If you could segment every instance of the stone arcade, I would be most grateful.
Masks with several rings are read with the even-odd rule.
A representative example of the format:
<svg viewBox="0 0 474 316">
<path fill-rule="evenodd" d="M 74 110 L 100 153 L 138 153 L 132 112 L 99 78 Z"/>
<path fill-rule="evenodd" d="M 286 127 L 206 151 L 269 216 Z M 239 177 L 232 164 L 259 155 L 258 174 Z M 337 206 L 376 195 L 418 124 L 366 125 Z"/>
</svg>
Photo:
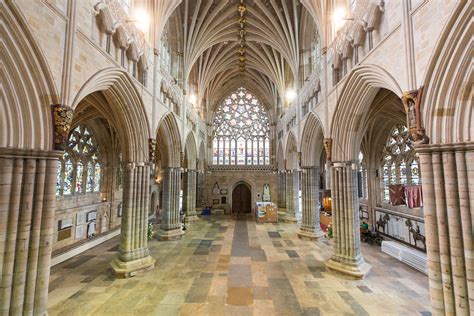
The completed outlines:
<svg viewBox="0 0 474 316">
<path fill-rule="evenodd" d="M 0 2 L 1 35 L 0 146 L 0 315 L 320 315 L 390 315 L 397 314 L 474 315 L 473 211 L 474 207 L 474 119 L 472 83 L 472 0 L 83 0 L 5 0 Z"/>
</svg>

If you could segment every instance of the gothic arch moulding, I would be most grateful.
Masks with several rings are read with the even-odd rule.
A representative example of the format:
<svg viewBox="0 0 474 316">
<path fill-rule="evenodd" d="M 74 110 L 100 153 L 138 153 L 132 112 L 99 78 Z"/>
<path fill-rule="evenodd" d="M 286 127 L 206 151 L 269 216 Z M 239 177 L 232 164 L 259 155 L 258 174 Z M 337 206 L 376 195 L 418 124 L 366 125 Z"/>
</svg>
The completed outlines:
<svg viewBox="0 0 474 316">
<path fill-rule="evenodd" d="M 286 145 L 286 156 L 285 154 L 286 160 L 286 169 L 289 170 L 293 170 L 298 168 L 299 164 L 299 160 L 297 146 L 297 142 L 296 137 L 293 132 L 288 133 L 288 137 Z"/>
<path fill-rule="evenodd" d="M 197 155 L 196 141 L 195 138 L 193 131 L 189 132 L 187 137 L 186 140 L 185 149 L 184 147 L 186 161 L 184 162 L 187 169 L 194 170 L 196 169 Z"/>
<path fill-rule="evenodd" d="M 400 87 L 393 77 L 387 71 L 380 67 L 375 65 L 364 65 L 354 68 L 349 74 L 338 101 L 332 121 L 331 130 L 331 138 L 333 139 L 332 152 L 332 161 L 343 161 L 354 160 L 357 158 L 361 141 L 365 131 L 364 123 L 373 101 L 380 89 L 385 89 L 391 91 L 398 96 L 402 96 L 402 91 Z"/>
<path fill-rule="evenodd" d="M 472 19 L 472 1 L 460 1 L 450 20 L 446 25 L 433 54 L 424 80 L 425 84 L 421 105 L 424 125 L 431 143 L 446 143 L 474 141 L 474 129 L 473 125 L 474 115 L 472 83 L 474 79 L 472 63 L 473 48 L 472 39 L 473 30 Z"/>
<path fill-rule="evenodd" d="M 173 113 L 167 113 L 161 120 L 158 126 L 157 133 L 157 140 L 158 148 L 161 152 L 161 156 L 163 160 L 162 165 L 164 167 L 181 167 L 181 155 L 182 151 L 181 138 L 177 121 Z"/>
<path fill-rule="evenodd" d="M 59 102 L 56 89 L 49 66 L 39 46 L 36 42 L 23 17 L 15 4 L 9 1 L 1 1 L 0 6 L 0 15 L 1 19 L 0 32 L 2 40 L 0 44 L 0 60 L 1 66 L 0 79 L 2 83 L 0 93 L 0 147 L 8 147 L 52 150 L 52 132 L 51 105 Z"/>
<path fill-rule="evenodd" d="M 282 141 L 281 140 L 278 142 L 277 155 L 277 164 L 278 170 L 285 170 L 285 153 L 284 153 Z"/>
<path fill-rule="evenodd" d="M 303 132 L 301 139 L 301 166 L 318 166 L 321 159 L 321 155 L 323 151 L 323 142 L 324 134 L 321 122 L 317 115 L 311 112 L 306 120 L 304 127 Z"/>
<path fill-rule="evenodd" d="M 94 105 L 96 109 L 102 116 L 110 121 L 118 134 L 122 145 L 125 160 L 129 162 L 137 162 L 148 161 L 148 140 L 150 137 L 149 124 L 145 109 L 141 98 L 128 73 L 120 69 L 114 68 L 106 68 L 96 73 L 88 80 L 84 84 L 76 96 L 72 105 L 75 110 L 83 100 L 88 96 L 97 92 L 101 92 L 106 102 L 95 102 Z"/>
<path fill-rule="evenodd" d="M 198 166 L 198 170 L 203 171 L 205 170 L 206 158 L 205 146 L 204 141 L 201 141 L 199 148 L 199 152 L 198 159 L 199 157 Z"/>
</svg>

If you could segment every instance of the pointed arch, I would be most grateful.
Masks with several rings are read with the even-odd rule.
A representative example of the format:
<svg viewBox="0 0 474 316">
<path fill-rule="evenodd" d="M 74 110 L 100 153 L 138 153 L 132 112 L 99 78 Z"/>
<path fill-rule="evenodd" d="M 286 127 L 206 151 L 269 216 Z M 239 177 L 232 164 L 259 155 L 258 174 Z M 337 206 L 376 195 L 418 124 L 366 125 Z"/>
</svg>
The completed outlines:
<svg viewBox="0 0 474 316">
<path fill-rule="evenodd" d="M 139 162 L 148 160 L 148 140 L 150 136 L 149 124 L 145 109 L 141 98 L 129 75 L 126 71 L 115 68 L 106 68 L 99 71 L 86 81 L 75 97 L 72 107 L 76 113 L 80 110 L 80 103 L 88 96 L 94 95 L 96 99 L 99 94 L 102 98 L 102 102 L 94 102 L 96 109 L 106 118 L 111 122 L 118 134 L 122 144 L 124 157 L 128 162 Z"/>
<path fill-rule="evenodd" d="M 53 126 L 50 105 L 59 103 L 57 90 L 48 63 L 21 13 L 14 3 L 3 0 L 0 4 L 0 33 L 2 39 L 0 43 L 0 63 L 2 71 L 0 71 L 0 79 L 2 83 L 0 87 L 0 147 L 8 147 L 52 150 L 52 136 Z"/>
<path fill-rule="evenodd" d="M 283 149 L 283 144 L 281 140 L 280 140 L 278 144 L 277 153 L 277 166 L 278 170 L 285 170 L 285 153 Z"/>
<path fill-rule="evenodd" d="M 337 104 L 336 109 L 331 126 L 331 137 L 333 138 L 332 157 L 332 161 L 343 161 L 354 160 L 357 158 L 361 140 L 365 131 L 365 127 L 364 123 L 370 109 L 372 103 L 380 89 L 386 89 L 400 96 L 402 91 L 395 79 L 385 70 L 378 66 L 369 64 L 356 67 L 350 73 L 343 88 L 341 96 Z"/>
<path fill-rule="evenodd" d="M 186 138 L 185 149 L 184 147 L 185 157 L 185 166 L 186 168 L 191 170 L 195 170 L 197 166 L 196 167 L 197 159 L 197 155 L 196 140 L 193 132 L 191 130 Z"/>
<path fill-rule="evenodd" d="M 177 121 L 173 113 L 170 112 L 163 117 L 158 125 L 157 134 L 157 138 L 158 150 L 161 151 L 162 165 L 164 167 L 181 167 L 181 154 L 182 150 L 181 137 Z"/>
<path fill-rule="evenodd" d="M 204 141 L 201 141 L 199 148 L 198 163 L 198 169 L 199 171 L 203 171 L 205 170 L 206 158 L 206 154 Z"/>
<path fill-rule="evenodd" d="M 288 135 L 288 139 L 287 139 L 285 155 L 286 159 L 286 169 L 289 170 L 293 170 L 298 168 L 298 159 L 297 142 L 295 134 L 291 131 Z"/>
<path fill-rule="evenodd" d="M 451 18 L 445 27 L 443 34 L 438 41 L 437 47 L 431 57 L 430 63 L 424 79 L 425 87 L 422 105 L 423 120 L 429 138 L 432 143 L 448 143 L 474 141 L 474 112 L 472 83 L 474 79 L 474 74 L 472 64 L 473 47 L 472 40 L 473 27 L 472 22 L 472 1 L 460 1 Z"/>
<path fill-rule="evenodd" d="M 301 166 L 318 166 L 320 162 L 321 155 L 323 150 L 323 141 L 324 135 L 322 125 L 320 119 L 312 111 L 308 116 L 305 123 L 302 135 L 301 142 Z"/>
</svg>

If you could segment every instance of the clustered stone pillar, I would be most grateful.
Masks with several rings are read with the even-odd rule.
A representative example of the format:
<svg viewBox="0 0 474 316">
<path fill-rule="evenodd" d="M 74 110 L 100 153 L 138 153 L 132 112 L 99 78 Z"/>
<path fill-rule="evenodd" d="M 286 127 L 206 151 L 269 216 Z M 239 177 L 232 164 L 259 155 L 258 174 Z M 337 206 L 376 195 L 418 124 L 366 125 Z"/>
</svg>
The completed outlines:
<svg viewBox="0 0 474 316">
<path fill-rule="evenodd" d="M 325 263 L 328 269 L 343 273 L 356 278 L 363 278 L 371 268 L 364 260 L 361 253 L 360 238 L 360 222 L 358 212 L 357 162 L 334 162 L 331 168 L 331 185 L 332 205 L 333 225 L 334 247 L 334 255 Z"/>
<path fill-rule="evenodd" d="M 278 201 L 277 199 L 278 204 L 279 216 L 284 216 L 286 207 L 286 174 L 284 170 L 280 170 L 279 172 L 278 170 Z"/>
<path fill-rule="evenodd" d="M 474 142 L 466 143 L 435 145 L 417 145 L 416 150 L 420 157 L 423 194 L 423 205 L 425 224 L 431 302 L 434 315 L 472 315 L 474 310 L 474 257 L 473 224 L 474 194 Z"/>
<path fill-rule="evenodd" d="M 303 213 L 302 216 L 302 222 L 298 236 L 305 239 L 316 240 L 322 238 L 324 234 L 321 229 L 320 225 L 319 204 L 319 184 L 320 178 L 319 171 L 319 167 L 303 167 L 301 173 L 302 208 Z"/>
<path fill-rule="evenodd" d="M 55 204 L 55 194 L 58 159 L 62 152 L 56 151 L 43 151 L 0 148 L 0 294 L 0 315 L 43 315 L 47 313 L 47 302 L 51 260 Z"/>
<path fill-rule="evenodd" d="M 299 205 L 299 170 L 289 170 L 286 174 L 286 208 L 284 220 L 287 222 L 296 223 L 297 221 L 296 215 L 298 211 Z"/>
<path fill-rule="evenodd" d="M 196 197 L 196 211 L 200 210 L 204 204 L 204 190 L 205 176 L 203 171 L 198 171 L 197 174 L 197 185 L 196 192 L 197 190 Z"/>
<path fill-rule="evenodd" d="M 147 244 L 148 240 L 148 215 L 149 197 L 150 175 L 150 166 L 146 163 L 129 163 L 125 166 L 123 197 L 123 215 L 121 225 L 121 240 L 117 257 L 112 261 L 111 266 L 116 276 L 120 278 L 124 278 L 134 276 L 137 272 L 148 270 L 154 267 L 155 261 L 150 255 Z"/>
<path fill-rule="evenodd" d="M 183 204 L 183 208 L 185 212 L 187 221 L 193 221 L 198 219 L 196 211 L 196 192 L 197 170 L 189 170 L 183 174 L 184 195 Z"/>
<path fill-rule="evenodd" d="M 158 235 L 158 239 L 163 240 L 172 240 L 181 238 L 183 234 L 180 218 L 179 200 L 180 194 L 181 168 L 177 167 L 168 167 L 165 171 L 163 194 L 163 210 L 162 221 Z"/>
</svg>

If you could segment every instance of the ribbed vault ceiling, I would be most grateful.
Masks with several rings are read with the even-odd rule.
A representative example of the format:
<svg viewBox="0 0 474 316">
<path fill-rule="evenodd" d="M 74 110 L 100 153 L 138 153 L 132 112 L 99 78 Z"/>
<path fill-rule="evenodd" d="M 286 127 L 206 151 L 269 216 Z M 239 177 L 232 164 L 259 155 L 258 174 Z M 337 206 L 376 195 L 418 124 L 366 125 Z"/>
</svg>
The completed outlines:
<svg viewBox="0 0 474 316">
<path fill-rule="evenodd" d="M 240 0 L 184 0 L 172 13 L 166 27 L 171 49 L 183 56 L 183 80 L 193 87 L 200 103 L 208 112 L 215 108 L 226 95 L 240 86 L 244 86 L 253 92 L 271 111 L 284 94 L 287 87 L 295 83 L 300 65 L 300 51 L 310 48 L 312 38 L 316 32 L 316 26 L 313 17 L 302 3 L 298 0 L 244 0 L 243 4 Z M 245 70 L 241 70 L 243 63 Z M 242 4 L 246 7 L 242 10 Z M 244 62 L 240 57 L 244 56 Z"/>
</svg>

